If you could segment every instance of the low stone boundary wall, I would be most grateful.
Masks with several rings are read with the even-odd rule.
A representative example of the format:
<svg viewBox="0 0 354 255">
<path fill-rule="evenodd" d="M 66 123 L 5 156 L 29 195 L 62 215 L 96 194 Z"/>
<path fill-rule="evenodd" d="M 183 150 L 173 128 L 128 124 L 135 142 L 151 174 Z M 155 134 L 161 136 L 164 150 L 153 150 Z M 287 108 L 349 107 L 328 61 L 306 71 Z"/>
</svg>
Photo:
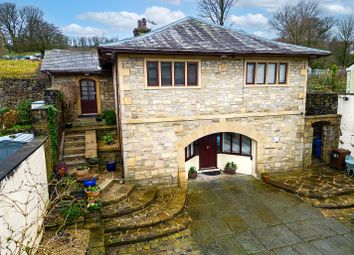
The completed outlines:
<svg viewBox="0 0 354 255">
<path fill-rule="evenodd" d="M 337 114 L 338 104 L 338 95 L 333 93 L 308 93 L 306 97 L 306 114 L 307 116 L 312 115 L 322 115 L 333 114 Z"/>
<path fill-rule="evenodd" d="M 11 107 L 15 106 L 22 100 L 27 99 L 31 99 L 34 101 L 43 99 L 43 94 L 45 90 L 51 86 L 51 81 L 47 78 L 42 78 L 40 79 L 0 79 L 0 108 Z"/>
</svg>

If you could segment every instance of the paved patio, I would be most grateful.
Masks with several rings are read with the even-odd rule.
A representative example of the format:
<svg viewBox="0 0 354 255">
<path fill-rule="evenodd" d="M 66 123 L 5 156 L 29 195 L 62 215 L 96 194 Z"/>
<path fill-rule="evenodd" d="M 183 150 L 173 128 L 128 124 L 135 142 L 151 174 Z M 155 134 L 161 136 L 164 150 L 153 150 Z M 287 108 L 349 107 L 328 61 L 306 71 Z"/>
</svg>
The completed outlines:
<svg viewBox="0 0 354 255">
<path fill-rule="evenodd" d="M 217 255 L 238 254 L 298 254 L 305 255 L 328 254 L 332 255 L 339 254 L 352 254 L 354 247 L 354 225 L 347 226 L 331 217 L 324 217 L 319 210 L 305 203 L 292 194 L 263 183 L 251 176 L 224 176 L 210 177 L 188 182 L 188 196 L 187 209 L 193 221 L 189 229 L 171 236 L 142 243 L 122 246 L 116 254 L 213 254 Z"/>
<path fill-rule="evenodd" d="M 324 217 L 318 209 L 314 208 L 292 195 L 261 182 L 252 177 L 246 176 L 238 176 L 228 178 L 217 179 L 207 182 L 189 182 L 188 210 L 193 220 L 191 227 L 191 234 L 202 254 L 332 254 L 351 254 L 354 250 L 354 234 L 353 229 L 330 217 Z"/>
</svg>

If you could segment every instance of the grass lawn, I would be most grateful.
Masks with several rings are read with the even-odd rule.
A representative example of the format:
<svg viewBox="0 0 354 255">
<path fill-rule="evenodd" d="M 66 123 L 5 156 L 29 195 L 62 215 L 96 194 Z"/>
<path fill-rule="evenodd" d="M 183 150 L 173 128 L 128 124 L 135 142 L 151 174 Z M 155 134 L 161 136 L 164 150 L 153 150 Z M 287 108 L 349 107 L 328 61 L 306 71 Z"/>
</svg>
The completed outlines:
<svg viewBox="0 0 354 255">
<path fill-rule="evenodd" d="M 15 79 L 35 78 L 39 76 L 40 74 L 39 70 L 41 63 L 41 61 L 21 60 L 0 60 L 0 78 Z"/>
</svg>

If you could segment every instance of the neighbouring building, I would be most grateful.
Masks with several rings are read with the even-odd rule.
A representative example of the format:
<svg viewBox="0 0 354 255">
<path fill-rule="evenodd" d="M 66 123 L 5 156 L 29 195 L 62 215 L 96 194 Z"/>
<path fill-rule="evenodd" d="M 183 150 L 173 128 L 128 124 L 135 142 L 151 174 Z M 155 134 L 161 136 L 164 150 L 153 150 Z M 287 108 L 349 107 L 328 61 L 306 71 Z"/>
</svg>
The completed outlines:
<svg viewBox="0 0 354 255">
<path fill-rule="evenodd" d="M 342 115 L 342 119 L 340 129 L 341 127 L 341 134 L 339 143 L 339 147 L 349 150 L 353 156 L 354 148 L 354 64 L 346 68 L 347 74 L 347 82 L 346 93 L 342 95 L 339 95 L 338 102 L 338 114 Z"/>
<path fill-rule="evenodd" d="M 194 18 L 188 17 L 146 34 L 114 43 L 100 46 L 97 52 L 75 52 L 54 50 L 46 52 L 41 70 L 51 75 L 53 87 L 61 89 L 73 108 L 72 118 L 89 114 L 98 114 L 104 109 L 115 108 L 118 116 L 118 129 L 120 136 L 125 180 L 143 184 L 184 184 L 189 167 L 194 166 L 201 171 L 218 168 L 223 169 L 227 162 L 234 161 L 238 166 L 238 173 L 259 176 L 263 171 L 275 172 L 302 168 L 307 166 L 306 159 L 312 155 L 312 135 L 306 133 L 305 105 L 306 99 L 307 69 L 309 59 L 330 55 L 328 51 L 287 44 L 264 39 L 247 33 L 216 25 Z"/>
</svg>

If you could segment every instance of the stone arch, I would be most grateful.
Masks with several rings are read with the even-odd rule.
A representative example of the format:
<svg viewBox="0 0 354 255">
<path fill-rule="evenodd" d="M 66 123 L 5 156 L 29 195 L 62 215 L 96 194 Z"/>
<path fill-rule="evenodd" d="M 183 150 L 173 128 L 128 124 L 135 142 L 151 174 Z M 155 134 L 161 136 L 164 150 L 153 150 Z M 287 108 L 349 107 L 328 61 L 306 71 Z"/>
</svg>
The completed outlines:
<svg viewBox="0 0 354 255">
<path fill-rule="evenodd" d="M 340 131 L 339 127 L 340 125 L 340 115 L 334 115 L 326 116 L 306 116 L 305 121 L 304 152 L 304 168 L 309 168 L 313 162 L 312 158 L 313 154 L 312 147 L 313 141 L 314 127 L 319 125 L 322 126 L 323 132 L 323 141 L 322 156 L 322 160 L 325 164 L 330 162 L 330 156 L 331 150 L 338 147 Z"/>
<path fill-rule="evenodd" d="M 180 185 L 185 184 L 187 179 L 185 171 L 185 157 L 184 150 L 186 146 L 200 138 L 214 133 L 228 132 L 237 133 L 247 136 L 253 140 L 257 143 L 256 154 L 255 158 L 256 162 L 256 167 L 255 172 L 258 177 L 264 170 L 264 154 L 265 136 L 256 130 L 242 124 L 234 122 L 225 122 L 223 123 L 216 123 L 204 125 L 180 138 L 177 143 L 177 156 L 179 179 Z"/>
</svg>

